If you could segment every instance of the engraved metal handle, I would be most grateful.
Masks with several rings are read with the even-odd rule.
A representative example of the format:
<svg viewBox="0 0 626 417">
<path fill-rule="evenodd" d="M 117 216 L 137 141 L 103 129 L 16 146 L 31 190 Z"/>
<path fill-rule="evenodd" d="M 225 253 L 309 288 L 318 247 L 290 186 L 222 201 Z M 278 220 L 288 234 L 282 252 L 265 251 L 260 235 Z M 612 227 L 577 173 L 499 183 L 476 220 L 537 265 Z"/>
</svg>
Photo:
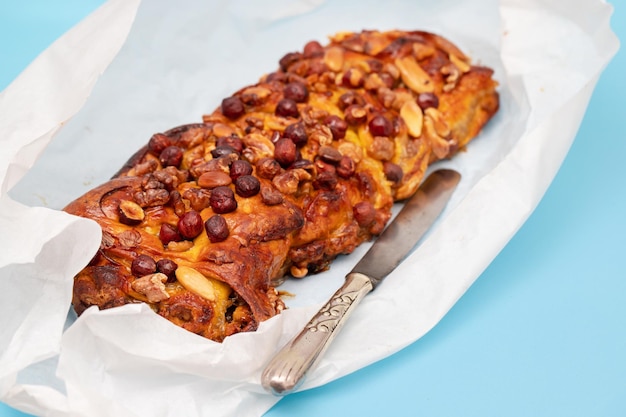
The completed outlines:
<svg viewBox="0 0 626 417">
<path fill-rule="evenodd" d="M 308 323 L 305 328 L 276 354 L 266 367 L 262 375 L 261 382 L 265 389 L 277 395 L 285 395 L 293 391 L 303 382 L 305 374 L 317 361 L 332 341 L 354 309 L 366 294 L 373 290 L 373 286 L 369 277 L 360 273 L 349 273 L 346 278 L 344 285 L 339 289 Z"/>
</svg>

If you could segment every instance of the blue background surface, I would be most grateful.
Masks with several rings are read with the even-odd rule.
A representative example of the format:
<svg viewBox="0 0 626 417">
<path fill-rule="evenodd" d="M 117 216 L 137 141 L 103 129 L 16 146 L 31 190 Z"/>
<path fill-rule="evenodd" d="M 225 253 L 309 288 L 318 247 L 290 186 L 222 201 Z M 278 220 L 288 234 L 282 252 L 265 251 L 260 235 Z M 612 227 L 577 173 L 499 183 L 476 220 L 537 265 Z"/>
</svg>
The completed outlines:
<svg viewBox="0 0 626 417">
<path fill-rule="evenodd" d="M 626 416 L 626 191 L 624 165 L 626 149 L 626 52 L 621 49 L 601 77 L 575 141 L 562 167 L 541 203 L 526 223 L 470 289 L 435 328 L 420 340 L 395 355 L 323 387 L 288 396 L 267 413 L 268 417 L 338 415 L 521 416 Z M 12 1 L 0 0 L 0 90 L 4 89 L 48 45 L 101 4 L 103 0 Z M 626 39 L 626 0 L 616 0 L 612 26 L 621 40 Z M 26 415 L 0 403 L 0 417 L 22 417 Z"/>
</svg>

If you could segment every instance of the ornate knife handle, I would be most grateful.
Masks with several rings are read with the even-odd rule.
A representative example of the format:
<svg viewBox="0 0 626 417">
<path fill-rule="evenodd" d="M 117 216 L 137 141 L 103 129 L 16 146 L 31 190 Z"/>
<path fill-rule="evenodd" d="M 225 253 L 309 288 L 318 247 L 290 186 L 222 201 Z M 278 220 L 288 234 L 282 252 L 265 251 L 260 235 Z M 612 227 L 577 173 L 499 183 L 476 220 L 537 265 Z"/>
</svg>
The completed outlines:
<svg viewBox="0 0 626 417">
<path fill-rule="evenodd" d="M 339 289 L 308 323 L 303 330 L 280 350 L 267 365 L 262 375 L 261 382 L 265 389 L 277 395 L 285 395 L 293 391 L 303 382 L 305 374 L 318 360 L 340 330 L 351 313 L 366 294 L 370 292 L 373 288 L 370 278 L 360 273 L 349 273 L 346 278 L 344 285 Z"/>
</svg>

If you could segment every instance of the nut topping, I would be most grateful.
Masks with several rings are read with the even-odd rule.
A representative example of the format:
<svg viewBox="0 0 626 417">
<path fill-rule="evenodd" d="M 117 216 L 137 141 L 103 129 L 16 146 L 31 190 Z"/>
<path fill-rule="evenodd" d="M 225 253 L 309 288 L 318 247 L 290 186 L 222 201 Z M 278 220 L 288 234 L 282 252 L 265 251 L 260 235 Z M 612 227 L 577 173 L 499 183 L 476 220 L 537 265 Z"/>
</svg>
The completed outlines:
<svg viewBox="0 0 626 417">
<path fill-rule="evenodd" d="M 345 109 L 344 114 L 345 120 L 348 124 L 356 126 L 365 123 L 367 119 L 367 111 L 364 107 L 357 105 L 350 105 Z"/>
<path fill-rule="evenodd" d="M 421 109 L 415 101 L 411 100 L 410 101 L 406 101 L 400 110 L 400 115 L 404 121 L 407 126 L 410 135 L 416 138 L 421 136 L 423 124 L 423 113 Z"/>
<path fill-rule="evenodd" d="M 236 193 L 240 196 L 245 198 L 254 196 L 259 193 L 260 189 L 260 181 L 255 177 L 251 175 L 244 175 L 239 177 L 234 181 Z"/>
<path fill-rule="evenodd" d="M 132 289 L 146 297 L 148 302 L 155 303 L 168 299 L 170 297 L 165 288 L 164 284 L 168 279 L 167 275 L 160 273 L 155 273 L 153 274 L 146 275 L 132 282 L 131 285 Z"/>
<path fill-rule="evenodd" d="M 222 113 L 228 118 L 232 120 L 237 119 L 245 113 L 245 108 L 244 104 L 240 98 L 236 96 L 233 96 L 223 99 L 221 106 Z"/>
<path fill-rule="evenodd" d="M 307 101 L 309 97 L 309 93 L 306 85 L 301 82 L 295 81 L 285 85 L 283 92 L 285 98 L 290 99 L 298 103 L 302 103 Z"/>
<path fill-rule="evenodd" d="M 159 234 L 159 238 L 163 244 L 167 246 L 171 242 L 177 242 L 182 240 L 182 237 L 175 226 L 171 225 L 167 223 L 163 223 L 160 228 Z"/>
<path fill-rule="evenodd" d="M 374 222 L 376 213 L 374 206 L 370 202 L 366 201 L 362 201 L 354 205 L 353 210 L 353 215 L 358 224 L 363 227 L 371 225 Z"/>
<path fill-rule="evenodd" d="M 253 171 L 251 164 L 247 161 L 243 160 L 236 160 L 231 164 L 230 171 L 230 178 L 233 180 L 245 175 L 251 175 Z M 223 184 L 226 185 L 228 184 Z"/>
<path fill-rule="evenodd" d="M 138 191 L 132 196 L 136 203 L 142 207 L 152 207 L 166 205 L 170 198 L 170 193 L 165 189 L 157 188 L 149 189 L 145 191 Z"/>
<path fill-rule="evenodd" d="M 318 154 L 322 160 L 326 162 L 336 164 L 341 160 L 342 156 L 340 152 L 336 149 L 330 146 L 321 146 L 319 149 Z"/>
<path fill-rule="evenodd" d="M 435 54 L 436 50 L 433 46 L 424 44 L 423 43 L 415 42 L 412 47 L 414 55 L 418 61 L 431 57 Z"/>
<path fill-rule="evenodd" d="M 390 181 L 396 184 L 400 183 L 403 177 L 403 173 L 402 168 L 398 165 L 389 161 L 385 161 L 383 165 L 383 170 L 386 178 Z"/>
<path fill-rule="evenodd" d="M 443 115 L 440 111 L 435 108 L 431 107 L 426 109 L 424 113 L 427 118 L 431 118 L 433 121 L 433 125 L 437 134 L 442 137 L 447 138 L 450 134 L 450 129 Z"/>
<path fill-rule="evenodd" d="M 189 240 L 185 240 L 181 241 L 172 241 L 167 244 L 167 250 L 173 252 L 184 252 L 192 248 L 194 244 L 193 241 Z"/>
<path fill-rule="evenodd" d="M 275 159 L 271 158 L 262 158 L 257 162 L 256 167 L 257 172 L 258 176 L 262 178 L 271 179 L 281 171 L 280 164 Z"/>
<path fill-rule="evenodd" d="M 119 207 L 119 219 L 121 223 L 128 225 L 134 225 L 138 224 L 144 220 L 145 216 L 144 210 L 136 203 L 132 201 L 126 200 L 121 200 Z"/>
<path fill-rule="evenodd" d="M 261 186 L 261 198 L 263 203 L 269 206 L 277 205 L 283 203 L 284 199 L 281 193 L 277 190 L 270 186 Z"/>
<path fill-rule="evenodd" d="M 290 139 L 298 146 L 304 146 L 309 138 L 304 127 L 302 123 L 298 122 L 290 125 L 286 127 L 284 133 L 283 131 L 283 136 Z"/>
<path fill-rule="evenodd" d="M 383 136 L 375 136 L 371 144 L 368 148 L 370 155 L 379 160 L 384 161 L 390 160 L 393 156 L 394 152 L 394 143 L 389 137 Z"/>
<path fill-rule="evenodd" d="M 352 158 L 344 154 L 339 161 L 337 166 L 336 171 L 339 176 L 343 178 L 348 178 L 352 176 L 356 170 L 356 166 Z"/>
<path fill-rule="evenodd" d="M 300 169 L 292 169 L 288 170 L 283 173 L 278 175 L 273 178 L 272 182 L 277 189 L 284 194 L 294 194 L 298 190 L 298 186 L 301 181 L 310 180 L 312 176 L 303 169 L 299 168 Z"/>
<path fill-rule="evenodd" d="M 470 65 L 466 62 L 454 54 L 450 53 L 449 56 L 450 61 L 463 73 L 467 73 L 470 69 Z"/>
<path fill-rule="evenodd" d="M 362 86 L 364 82 L 364 74 L 362 70 L 358 68 L 351 68 L 345 72 L 341 78 L 341 82 L 344 86 L 356 88 Z"/>
<path fill-rule="evenodd" d="M 223 242 L 229 235 L 229 229 L 226 221 L 223 216 L 217 214 L 212 216 L 206 221 L 204 225 L 206 233 L 209 239 L 212 243 Z"/>
<path fill-rule="evenodd" d="M 182 161 L 183 151 L 181 147 L 175 146 L 168 146 L 160 153 L 159 158 L 160 162 L 164 167 L 171 166 L 178 167 Z"/>
<path fill-rule="evenodd" d="M 242 96 L 242 101 L 248 104 L 253 105 L 258 105 L 265 101 L 265 99 L 272 93 L 269 89 L 262 87 L 258 86 L 254 86 L 245 89 L 242 93 L 241 98 Z"/>
<path fill-rule="evenodd" d="M 417 93 L 430 92 L 434 92 L 434 84 L 427 73 L 423 70 L 412 56 L 407 56 L 405 57 L 396 59 L 395 63 L 399 70 L 403 82 L 412 90 Z"/>
<path fill-rule="evenodd" d="M 279 162 L 283 166 L 288 166 L 293 163 L 296 159 L 297 153 L 297 149 L 295 143 L 290 139 L 284 138 L 278 140 L 275 145 L 274 156 L 275 160 Z"/>
<path fill-rule="evenodd" d="M 348 126 L 346 122 L 338 116 L 334 115 L 329 115 L 324 121 L 326 125 L 330 128 L 333 138 L 336 140 L 342 139 L 345 136 Z"/>
<path fill-rule="evenodd" d="M 235 211 L 238 205 L 233 192 L 229 187 L 225 186 L 220 186 L 213 189 L 210 196 L 209 202 L 212 209 L 215 213 L 222 214 L 231 212 Z"/>
<path fill-rule="evenodd" d="M 201 233 L 203 225 L 202 219 L 199 213 L 193 210 L 184 213 L 180 218 L 177 225 L 178 230 L 182 237 L 186 239 L 193 239 Z"/>
<path fill-rule="evenodd" d="M 227 174 L 221 171 L 210 171 L 204 173 L 198 178 L 197 183 L 201 188 L 210 189 L 220 186 L 227 186 L 232 182 L 231 177 Z"/>
<path fill-rule="evenodd" d="M 185 266 L 179 266 L 175 273 L 177 280 L 188 290 L 210 301 L 215 301 L 217 296 L 213 280 L 210 280 L 197 270 L 193 268 Z"/>
<path fill-rule="evenodd" d="M 430 117 L 424 117 L 424 128 L 426 137 L 429 139 L 433 152 L 437 158 L 444 158 L 448 155 L 450 148 L 450 143 L 439 135 L 436 130 L 434 120 Z"/>
<path fill-rule="evenodd" d="M 296 118 L 300 116 L 296 101 L 288 98 L 283 98 L 285 99 L 280 100 L 277 105 L 275 111 L 275 115 L 283 117 L 292 117 Z"/>
<path fill-rule="evenodd" d="M 297 278 L 304 278 L 308 273 L 308 269 L 306 266 L 300 267 L 301 266 L 292 265 L 290 268 L 290 273 L 292 277 Z"/>
<path fill-rule="evenodd" d="M 279 313 L 285 306 L 275 287 L 287 273 L 300 277 L 326 270 L 335 257 L 352 252 L 357 246 L 381 233 L 392 215 L 393 204 L 414 194 L 432 162 L 452 156 L 479 132 L 499 107 L 497 84 L 491 69 L 472 63 L 456 48 L 425 31 L 366 31 L 338 34 L 324 47 L 315 41 L 282 57 L 275 72 L 269 73 L 256 82 L 222 96 L 213 110 L 201 117 L 201 122 L 179 126 L 145 138 L 150 141 L 126 163 L 110 182 L 101 185 L 65 208 L 70 213 L 95 218 L 102 227 L 102 242 L 96 257 L 75 279 L 73 302 L 78 314 L 93 304 L 102 309 L 135 302 L 149 303 L 152 311 L 193 333 L 220 342 L 235 333 L 257 330 L 262 321 Z"/>
<path fill-rule="evenodd" d="M 168 282 L 173 282 L 175 278 L 174 273 L 178 266 L 175 262 L 169 259 L 161 259 L 156 262 L 157 272 L 165 274 L 168 278 Z"/>
<path fill-rule="evenodd" d="M 418 105 L 424 110 L 430 107 L 438 108 L 439 104 L 439 99 L 437 95 L 433 93 L 422 93 L 418 95 L 417 100 Z"/>
<path fill-rule="evenodd" d="M 441 67 L 440 71 L 445 77 L 445 85 L 441 88 L 445 92 L 449 92 L 455 88 L 460 77 L 461 73 L 458 67 L 452 64 L 448 64 Z"/>
<path fill-rule="evenodd" d="M 325 54 L 323 60 L 330 70 L 334 72 L 338 72 L 342 70 L 344 62 L 344 50 L 340 47 L 332 47 L 327 49 Z"/>
<path fill-rule="evenodd" d="M 161 133 L 155 133 L 150 139 L 148 143 L 148 148 L 149 152 L 156 156 L 160 155 L 163 150 L 173 144 L 171 138 Z"/>
<path fill-rule="evenodd" d="M 140 277 L 146 275 L 156 272 L 157 265 L 154 259 L 147 255 L 143 254 L 138 256 L 132 261 L 131 266 L 131 273 L 136 276 Z"/>
<path fill-rule="evenodd" d="M 368 126 L 370 131 L 373 136 L 390 136 L 393 128 L 392 124 L 385 116 L 381 115 L 377 115 L 370 121 Z"/>
</svg>

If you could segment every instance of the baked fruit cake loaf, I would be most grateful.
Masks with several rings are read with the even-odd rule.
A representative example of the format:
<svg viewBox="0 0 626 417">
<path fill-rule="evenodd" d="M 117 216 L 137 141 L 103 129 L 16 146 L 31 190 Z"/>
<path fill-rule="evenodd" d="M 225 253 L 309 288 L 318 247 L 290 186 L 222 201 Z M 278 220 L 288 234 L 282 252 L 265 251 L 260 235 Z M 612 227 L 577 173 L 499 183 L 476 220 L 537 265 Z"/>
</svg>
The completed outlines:
<svg viewBox="0 0 626 417">
<path fill-rule="evenodd" d="M 325 47 L 314 41 L 280 59 L 278 70 L 222 100 L 221 106 L 198 122 L 153 135 L 113 178 L 65 207 L 66 212 L 96 220 L 103 229 L 102 244 L 90 264 L 74 278 L 73 305 L 78 315 L 91 306 L 106 308 L 141 302 L 149 304 L 155 312 L 183 328 L 216 341 L 238 332 L 255 330 L 260 323 L 285 309 L 276 287 L 287 274 L 298 278 L 327 269 L 334 257 L 352 252 L 356 246 L 380 233 L 390 217 L 392 204 L 414 194 L 429 164 L 452 156 L 474 138 L 498 109 L 498 97 L 492 69 L 472 64 L 467 56 L 448 40 L 430 33 L 397 31 L 336 34 Z"/>
</svg>

